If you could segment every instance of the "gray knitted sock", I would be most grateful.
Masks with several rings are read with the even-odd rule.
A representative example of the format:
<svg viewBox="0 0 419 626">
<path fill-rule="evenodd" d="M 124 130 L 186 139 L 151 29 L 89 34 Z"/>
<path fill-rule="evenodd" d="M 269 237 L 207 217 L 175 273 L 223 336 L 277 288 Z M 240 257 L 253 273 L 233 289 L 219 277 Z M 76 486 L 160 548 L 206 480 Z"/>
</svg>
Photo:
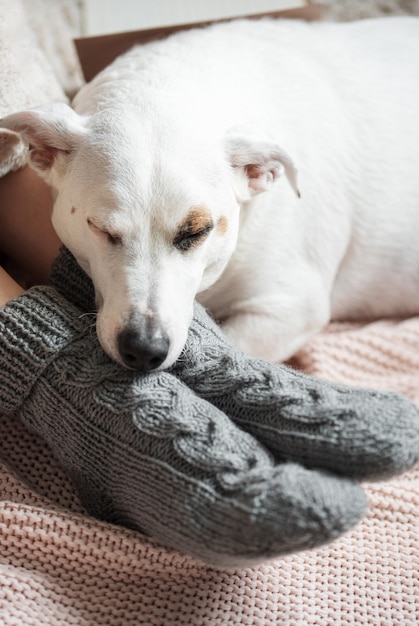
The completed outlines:
<svg viewBox="0 0 419 626">
<path fill-rule="evenodd" d="M 212 321 L 201 307 L 197 304 L 184 354 L 170 371 L 199 395 L 222 410 L 242 428 L 254 436 L 274 453 L 278 460 L 297 460 L 307 466 L 327 469 L 350 477 L 374 479 L 401 473 L 414 465 L 419 459 L 419 409 L 405 398 L 397 393 L 352 388 L 312 378 L 281 365 L 277 365 L 244 355 L 231 346 L 216 324 Z"/>
<path fill-rule="evenodd" d="M 276 365 L 244 355 L 231 346 L 218 327 L 200 306 L 196 305 L 188 340 L 182 357 L 170 371 L 199 395 L 219 408 L 244 429 L 272 450 L 279 460 L 289 460 L 301 462 L 307 466 L 327 469 L 350 477 L 373 479 L 397 474 L 411 467 L 419 458 L 419 410 L 405 398 L 395 393 L 352 388 L 312 378 L 281 365 Z M 94 308 L 92 284 L 64 247 L 52 274 L 52 283 L 71 300 L 77 302 L 85 310 Z"/>
<path fill-rule="evenodd" d="M 90 279 L 77 263 L 74 257 L 66 247 L 62 245 L 59 255 L 52 265 L 51 274 L 49 278 L 49 283 L 67 300 L 83 312 L 95 314 L 96 312 L 94 287 Z"/>
<path fill-rule="evenodd" d="M 51 288 L 33 288 L 0 309 L 0 411 L 17 415 L 28 427 L 45 439 L 78 488 L 83 503 L 94 516 L 140 530 L 162 543 L 219 566 L 246 566 L 254 562 L 328 542 L 355 524 L 365 513 L 365 497 L 361 488 L 350 480 L 307 469 L 294 463 L 276 464 L 271 454 L 249 434 L 239 429 L 219 410 L 198 397 L 167 371 L 144 375 L 122 368 L 109 359 L 101 349 L 88 319 Z"/>
</svg>

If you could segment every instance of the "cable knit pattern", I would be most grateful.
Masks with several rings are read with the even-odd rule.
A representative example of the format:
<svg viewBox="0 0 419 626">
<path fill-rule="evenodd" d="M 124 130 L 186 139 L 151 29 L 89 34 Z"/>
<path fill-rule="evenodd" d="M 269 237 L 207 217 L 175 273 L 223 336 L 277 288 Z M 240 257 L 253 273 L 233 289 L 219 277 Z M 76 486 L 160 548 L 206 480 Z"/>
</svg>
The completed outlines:
<svg viewBox="0 0 419 626">
<path fill-rule="evenodd" d="M 362 488 L 349 480 L 323 474 L 292 463 L 277 465 L 273 456 L 249 434 L 239 429 L 219 410 L 194 394 L 178 379 L 166 372 L 143 375 L 121 367 L 107 357 L 85 317 L 51 288 L 34 288 L 0 309 L 0 410 L 6 413 L 16 411 L 25 425 L 45 439 L 77 487 L 83 503 L 89 512 L 102 519 L 137 529 L 167 545 L 211 563 L 224 566 L 246 566 L 258 561 L 330 541 L 350 528 L 364 516 L 366 503 Z M 57 420 L 59 412 L 66 416 Z"/>
<path fill-rule="evenodd" d="M 419 509 L 419 470 L 412 470 L 398 479 L 366 486 L 369 497 L 369 514 L 353 531 L 326 548 L 292 555 L 251 569 L 220 571 L 150 542 L 144 535 L 93 520 L 85 515 L 67 475 L 55 464 L 51 453 L 44 442 L 28 431 L 19 420 L 3 417 L 0 421 L 0 455 L 5 462 L 0 471 L 0 604 L 2 623 L 6 626 L 25 624 L 37 626 L 143 625 L 166 626 L 219 626 L 248 624 L 252 626 L 372 626 L 392 625 L 415 626 L 419 622 L 417 517 Z M 401 323 L 383 323 L 378 341 L 375 325 L 334 326 L 311 342 L 295 359 L 295 366 L 306 367 L 309 374 L 327 372 L 329 378 L 341 383 L 368 384 L 406 392 L 413 399 L 418 388 L 411 383 L 419 376 L 412 361 L 410 368 L 405 359 L 409 337 L 419 336 L 418 318 Z M 382 367 L 389 344 L 393 355 L 400 353 L 400 372 L 392 360 L 393 371 Z M 57 425 L 68 420 L 70 412 L 64 407 L 49 417 Z M 68 368 L 69 383 L 79 388 L 78 368 Z M 104 388 L 97 398 L 106 405 L 110 401 Z M 173 493 L 165 501 L 170 504 Z M 367 361 L 368 350 L 372 361 Z"/>
<path fill-rule="evenodd" d="M 357 478 L 381 478 L 400 473 L 413 466 L 419 458 L 419 410 L 400 394 L 350 388 L 336 383 L 320 381 L 281 365 L 269 365 L 264 361 L 245 356 L 230 345 L 218 327 L 209 317 L 200 305 L 196 304 L 193 319 L 184 352 L 171 371 L 177 377 L 200 396 L 216 406 L 242 428 L 253 435 L 274 453 L 277 459 L 303 463 L 307 466 L 325 469 Z M 71 254 L 64 247 L 53 269 L 51 281 L 67 298 L 88 310 L 93 306 L 92 283 L 80 269 Z"/>
<path fill-rule="evenodd" d="M 398 479 L 368 486 L 370 513 L 352 532 L 327 547 L 296 554 L 249 569 L 218 570 L 175 551 L 162 548 L 139 533 L 99 522 L 85 515 L 66 476 L 55 464 L 49 449 L 17 420 L 3 417 L 0 421 L 0 457 L 9 459 L 9 466 L 0 465 L 0 612 L 2 626 L 213 626 L 373 626 L 416 626 L 419 620 L 419 600 L 417 592 L 417 565 L 419 558 L 417 535 L 417 515 L 419 508 L 419 471 L 411 471 Z"/>
<path fill-rule="evenodd" d="M 242 428 L 251 433 L 273 451 L 277 458 L 302 461 L 308 466 L 328 469 L 358 478 L 380 478 L 402 472 L 411 467 L 419 460 L 419 410 L 403 396 L 395 393 L 353 388 L 313 378 L 284 366 L 272 364 L 243 355 L 228 343 L 217 326 L 208 317 L 200 306 L 196 304 L 194 317 L 183 356 L 171 371 L 199 395 L 222 410 Z"/>
</svg>

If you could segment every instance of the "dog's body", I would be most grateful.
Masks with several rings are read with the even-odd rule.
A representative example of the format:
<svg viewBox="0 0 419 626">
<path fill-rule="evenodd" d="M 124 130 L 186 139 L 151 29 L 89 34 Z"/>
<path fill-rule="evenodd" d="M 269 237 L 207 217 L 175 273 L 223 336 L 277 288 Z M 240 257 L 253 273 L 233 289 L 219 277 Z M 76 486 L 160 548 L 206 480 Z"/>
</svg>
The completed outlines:
<svg viewBox="0 0 419 626">
<path fill-rule="evenodd" d="M 98 333 L 103 346 L 112 357 L 140 370 L 169 366 L 180 354 L 185 340 L 195 294 L 222 324 L 227 334 L 243 350 L 274 360 L 287 359 L 330 320 L 418 314 L 419 308 L 419 19 L 388 19 L 346 24 L 310 24 L 288 21 L 240 21 L 178 34 L 167 40 L 136 48 L 120 58 L 80 91 L 73 104 L 77 114 L 62 106 L 13 116 L 2 122 L 21 133 L 32 147 L 32 163 L 57 190 L 53 219 L 58 234 L 93 279 L 99 299 Z M 281 172 L 287 176 L 272 185 Z M 297 184 L 293 162 L 299 167 Z"/>
</svg>

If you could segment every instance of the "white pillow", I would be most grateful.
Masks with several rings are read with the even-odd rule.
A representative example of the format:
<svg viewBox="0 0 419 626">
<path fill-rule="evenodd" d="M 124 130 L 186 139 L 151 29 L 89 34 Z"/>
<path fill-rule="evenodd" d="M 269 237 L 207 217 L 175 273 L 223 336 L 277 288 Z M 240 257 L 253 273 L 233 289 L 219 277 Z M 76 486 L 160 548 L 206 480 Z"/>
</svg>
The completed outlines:
<svg viewBox="0 0 419 626">
<path fill-rule="evenodd" d="M 0 0 L 0 119 L 8 114 L 29 108 L 46 102 L 57 101 L 68 101 L 66 96 L 54 73 L 52 66 L 39 46 L 35 36 L 28 23 L 21 0 Z M 18 136 L 10 131 L 0 128 L 0 176 L 18 168 L 26 163 L 26 150 Z"/>
</svg>

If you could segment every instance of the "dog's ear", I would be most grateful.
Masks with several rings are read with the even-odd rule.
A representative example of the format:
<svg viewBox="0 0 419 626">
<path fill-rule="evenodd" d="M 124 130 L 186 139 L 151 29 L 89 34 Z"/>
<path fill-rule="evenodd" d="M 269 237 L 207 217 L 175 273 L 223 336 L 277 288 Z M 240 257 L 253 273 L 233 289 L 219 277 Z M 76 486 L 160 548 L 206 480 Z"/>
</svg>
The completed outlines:
<svg viewBox="0 0 419 626">
<path fill-rule="evenodd" d="M 0 120 L 0 127 L 6 128 L 19 134 L 29 150 L 28 162 L 42 177 L 48 179 L 50 172 L 57 160 L 57 157 L 70 154 L 77 146 L 81 137 L 86 132 L 82 122 L 82 118 L 67 105 L 63 103 L 52 103 L 26 111 L 13 114 Z"/>
<path fill-rule="evenodd" d="M 228 157 L 239 183 L 239 187 L 243 188 L 243 181 L 245 185 L 247 198 L 268 190 L 276 179 L 284 173 L 291 187 L 299 198 L 300 196 L 297 181 L 297 170 L 289 154 L 277 143 L 270 139 L 260 138 L 255 135 L 241 132 L 232 131 L 226 136 L 225 144 Z M 239 195 L 243 195 L 243 191 L 238 191 Z"/>
<path fill-rule="evenodd" d="M 5 129 L 0 129 L 0 178 L 6 174 L 23 166 L 26 161 L 26 151 L 19 135 L 11 130 Z"/>
</svg>

